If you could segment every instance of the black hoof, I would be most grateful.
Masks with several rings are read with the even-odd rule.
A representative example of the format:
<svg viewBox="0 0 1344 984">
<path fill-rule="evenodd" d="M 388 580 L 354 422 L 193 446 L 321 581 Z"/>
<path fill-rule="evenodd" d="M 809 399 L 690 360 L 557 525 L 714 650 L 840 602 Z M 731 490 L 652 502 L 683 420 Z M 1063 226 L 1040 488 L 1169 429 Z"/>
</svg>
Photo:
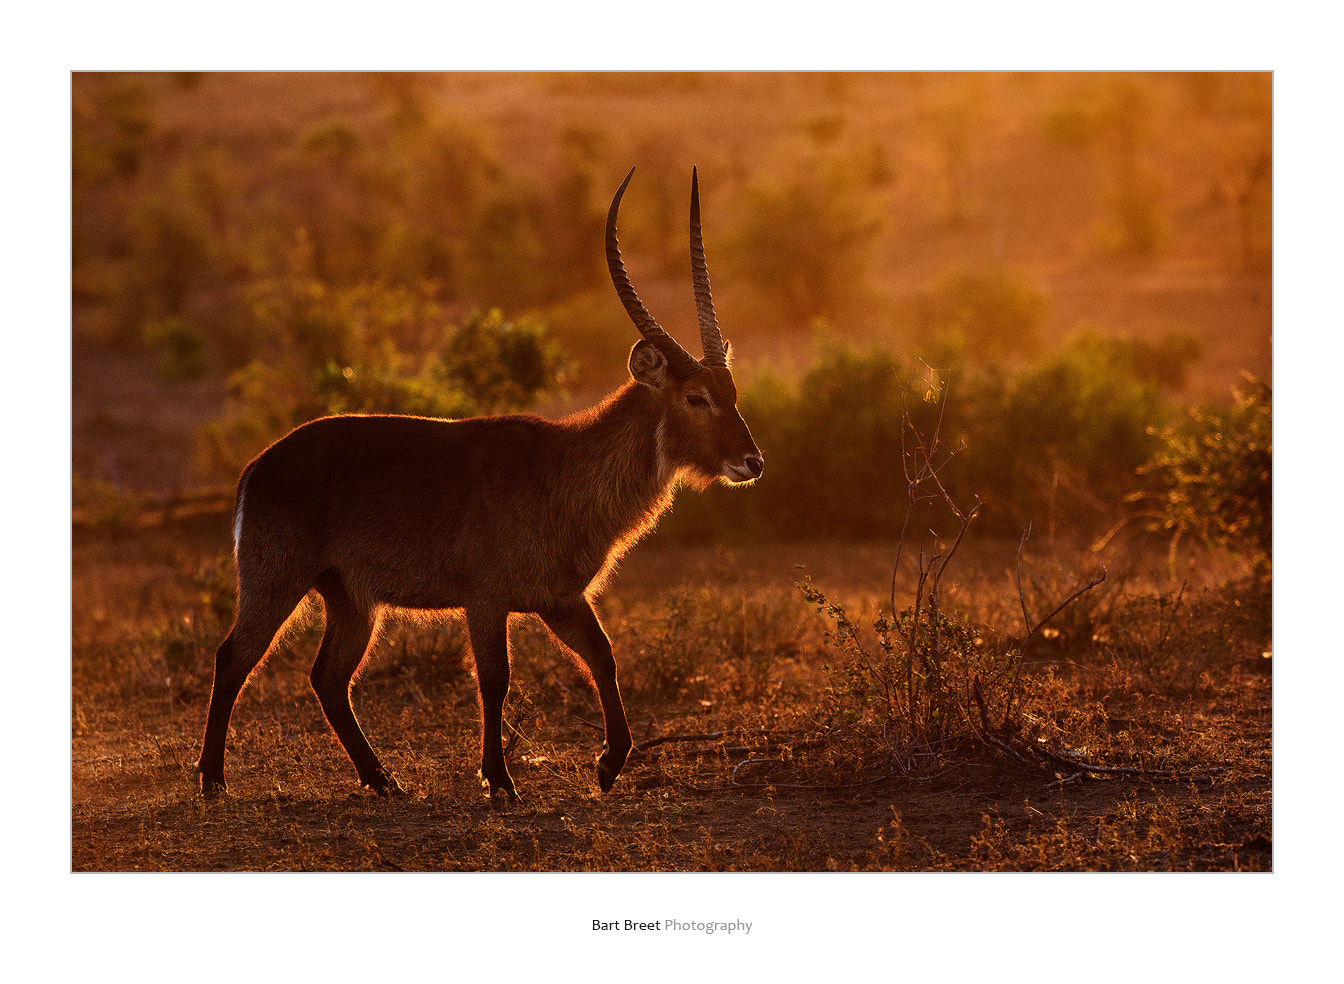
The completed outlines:
<svg viewBox="0 0 1344 984">
<path fill-rule="evenodd" d="M 506 777 L 505 782 L 497 782 L 486 777 L 478 771 L 478 776 L 482 784 L 488 787 L 490 801 L 495 803 L 501 794 L 506 798 L 509 804 L 518 804 L 520 800 L 516 792 L 511 779 Z"/>
<path fill-rule="evenodd" d="M 365 786 L 373 790 L 377 795 L 387 798 L 397 798 L 406 796 L 407 792 L 400 785 L 394 777 L 385 773 L 378 776 L 374 781 L 364 782 Z"/>
<path fill-rule="evenodd" d="M 224 798 L 227 793 L 227 787 L 223 777 L 206 779 L 205 775 L 201 775 L 200 784 L 200 793 L 205 800 L 212 801 Z"/>
<path fill-rule="evenodd" d="M 604 794 L 611 789 L 622 770 L 629 752 L 617 756 L 604 742 L 604 750 L 597 760 L 597 776 L 600 789 Z"/>
</svg>

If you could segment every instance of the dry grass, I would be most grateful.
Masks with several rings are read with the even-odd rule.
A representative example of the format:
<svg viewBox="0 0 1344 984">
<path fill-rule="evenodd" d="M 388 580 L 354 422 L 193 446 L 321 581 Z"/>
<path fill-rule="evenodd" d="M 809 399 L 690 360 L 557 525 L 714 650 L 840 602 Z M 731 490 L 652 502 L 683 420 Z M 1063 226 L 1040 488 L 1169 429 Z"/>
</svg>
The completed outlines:
<svg viewBox="0 0 1344 984">
<path fill-rule="evenodd" d="M 1103 763 L 1188 772 L 1188 779 L 1068 779 L 964 742 L 898 769 L 818 717 L 828 691 L 826 626 L 789 583 L 799 572 L 780 558 L 809 562 L 858 613 L 884 595 L 882 547 L 775 547 L 759 552 L 637 550 L 604 607 L 636 740 L 723 733 L 713 739 L 665 741 L 634 757 L 611 794 L 599 795 L 592 773 L 601 717 L 589 685 L 552 640 L 527 619 L 515 625 L 515 687 L 505 714 L 513 737 L 510 766 L 524 800 L 503 810 L 489 804 L 477 781 L 477 709 L 461 628 L 451 620 L 406 622 L 390 629 L 356 688 L 356 707 L 375 745 L 412 795 L 388 802 L 360 789 L 307 684 L 319 624 L 297 629 L 254 677 L 236 708 L 230 742 L 231 797 L 219 805 L 198 799 L 193 770 L 210 684 L 213 648 L 227 625 L 230 589 L 215 529 L 112 539 L 80 535 L 75 544 L 72 728 L 72 866 L 77 870 L 821 871 L 826 870 L 1252 870 L 1272 867 L 1269 638 L 1268 609 L 1251 607 L 1256 595 L 1210 585 L 1204 607 L 1186 606 L 1171 616 L 1137 577 L 1121 579 L 1040 647 L 1030 671 L 1036 696 L 1028 719 L 1033 737 Z M 977 599 L 970 617 L 1009 633 L 1018 600 L 988 544 L 966 557 L 967 578 L 948 597 Z M 1073 575 L 1055 559 L 1035 558 L 1037 572 L 1061 571 L 1041 592 L 1059 592 Z M 1205 556 L 1194 573 L 1227 574 L 1226 559 Z M 1233 624 L 1219 604 L 1243 613 Z"/>
</svg>

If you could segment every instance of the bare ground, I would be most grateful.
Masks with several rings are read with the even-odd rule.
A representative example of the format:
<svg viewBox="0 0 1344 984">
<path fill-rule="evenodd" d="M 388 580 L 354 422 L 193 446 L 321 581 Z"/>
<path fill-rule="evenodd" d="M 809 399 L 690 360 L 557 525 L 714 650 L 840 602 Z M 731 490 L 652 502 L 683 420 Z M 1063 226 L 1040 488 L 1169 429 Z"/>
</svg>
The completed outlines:
<svg viewBox="0 0 1344 984">
<path fill-rule="evenodd" d="M 458 741 L 463 756 L 436 755 L 441 772 L 405 799 L 383 800 L 358 790 L 333 741 L 319 763 L 306 755 L 272 765 L 282 778 L 238 779 L 227 802 L 206 804 L 193 794 L 189 767 L 162 764 L 163 749 L 152 738 L 153 717 L 141 715 L 135 731 L 94 732 L 75 738 L 72 864 L 75 870 L 224 870 L 657 871 L 992 870 L 1269 870 L 1272 866 L 1271 782 L 1267 771 L 1200 782 L 1092 781 L 1050 790 L 1052 776 L 1016 771 L 988 762 L 962 765 L 929 782 L 893 781 L 841 790 L 734 789 L 729 760 L 713 756 L 690 767 L 695 784 L 637 760 L 606 797 L 586 778 L 593 740 L 548 747 L 562 760 L 511 766 L 526 799 L 510 809 L 488 804 L 470 773 L 475 750 Z M 1220 707 L 1202 715 L 1203 738 L 1213 734 L 1250 758 L 1268 738 L 1268 713 Z M 315 770 L 329 790 L 308 792 Z"/>
<path fill-rule="evenodd" d="M 257 672 L 235 711 L 229 757 L 230 797 L 219 803 L 199 799 L 193 769 L 208 696 L 215 625 L 200 590 L 219 544 L 212 532 L 127 540 L 85 535 L 76 539 L 71 848 L 73 870 L 813 871 L 836 870 L 1266 870 L 1273 868 L 1271 658 L 1235 644 L 1184 693 L 1156 686 L 1134 666 L 1090 664 L 1050 651 L 1066 718 L 1093 761 L 1142 762 L 1180 772 L 1183 778 L 1092 777 L 1025 765 L 987 747 L 953 749 L 936 761 L 847 771 L 843 756 L 799 734 L 795 725 L 818 694 L 827 653 L 818 625 L 792 621 L 787 585 L 800 561 L 823 583 L 847 569 L 849 585 L 880 585 L 887 554 L 883 547 L 779 546 L 739 557 L 722 550 L 637 550 L 606 605 L 636 740 L 728 732 L 716 740 L 668 741 L 633 757 L 610 794 L 598 793 L 591 764 L 602 742 L 591 691 L 539 632 L 521 628 L 509 717 L 517 732 L 509 764 L 524 800 L 513 807 L 490 803 L 478 783 L 475 687 L 451 635 L 389 635 L 356 689 L 356 708 L 373 743 L 411 793 L 389 801 L 362 790 L 306 684 L 315 635 L 301 633 Z M 679 604 L 689 582 L 741 603 L 752 653 L 770 656 L 764 670 L 731 658 L 717 671 L 658 637 L 650 621 Z M 783 588 L 764 602 L 740 586 L 772 569 Z M 707 651 L 723 627 L 701 620 Z M 707 683 L 694 674 L 707 669 L 725 678 Z M 669 661 L 690 660 L 679 678 Z"/>
</svg>

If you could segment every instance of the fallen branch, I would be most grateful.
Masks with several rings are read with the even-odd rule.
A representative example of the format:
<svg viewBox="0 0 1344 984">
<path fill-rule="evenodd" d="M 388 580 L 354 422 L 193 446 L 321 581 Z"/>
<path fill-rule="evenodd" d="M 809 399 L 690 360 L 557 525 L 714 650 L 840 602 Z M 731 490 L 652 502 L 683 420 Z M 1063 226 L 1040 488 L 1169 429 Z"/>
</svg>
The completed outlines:
<svg viewBox="0 0 1344 984">
<path fill-rule="evenodd" d="M 782 737 L 803 734 L 797 731 L 775 732 L 771 729 L 729 729 L 717 732 L 685 735 L 672 735 L 662 736 L 634 744 L 633 750 L 641 752 L 658 745 L 676 742 L 707 741 L 715 741 L 731 735 L 777 736 Z"/>
<path fill-rule="evenodd" d="M 1039 745 L 1028 745 L 1020 752 L 1013 744 L 987 730 L 978 735 L 984 743 L 1025 765 L 1047 767 L 1058 766 L 1069 773 L 1046 787 L 1061 786 L 1079 781 L 1089 775 L 1147 779 L 1193 779 L 1224 772 L 1226 768 L 1220 766 L 1186 770 L 1105 765 L 1059 754 Z M 1029 752 L 1037 761 L 1027 757 L 1023 752 Z"/>
<path fill-rule="evenodd" d="M 1186 779 L 1224 772 L 1227 768 L 1220 766 L 1188 770 L 1152 769 L 1130 766 L 1108 766 L 1060 755 L 1043 747 L 1032 749 L 1036 754 L 1056 764 L 1080 773 L 1126 777 Z"/>
<path fill-rule="evenodd" d="M 999 738 L 987 729 L 979 735 L 984 742 L 1015 759 L 1024 765 L 1029 766 L 1037 764 L 1032 762 L 1017 751 L 1009 744 Z"/>
<path fill-rule="evenodd" d="M 749 765 L 769 763 L 780 764 L 780 760 L 776 759 L 756 758 L 751 758 L 739 763 L 732 768 L 729 779 L 730 784 L 737 785 L 736 778 L 738 771 L 742 768 Z"/>
<path fill-rule="evenodd" d="M 1084 777 L 1084 772 L 1076 772 L 1066 777 L 1062 777 L 1050 783 L 1046 784 L 1045 788 L 1050 789 L 1056 787 L 1063 788 L 1063 786 L 1072 784 L 1081 781 Z"/>
<path fill-rule="evenodd" d="M 663 744 L 686 742 L 713 742 L 732 736 L 763 736 L 773 740 L 785 741 L 803 736 L 806 732 L 796 730 L 778 731 L 771 729 L 756 729 L 734 728 L 714 732 L 702 733 L 664 735 L 636 743 L 632 747 L 632 753 L 642 753 Z M 827 736 L 806 738 L 801 742 L 789 742 L 797 747 L 814 747 L 825 743 Z M 722 750 L 729 753 L 755 752 L 763 749 L 750 746 L 731 746 Z M 577 716 L 573 718 L 579 723 L 594 730 L 603 731 L 604 725 Z"/>
</svg>

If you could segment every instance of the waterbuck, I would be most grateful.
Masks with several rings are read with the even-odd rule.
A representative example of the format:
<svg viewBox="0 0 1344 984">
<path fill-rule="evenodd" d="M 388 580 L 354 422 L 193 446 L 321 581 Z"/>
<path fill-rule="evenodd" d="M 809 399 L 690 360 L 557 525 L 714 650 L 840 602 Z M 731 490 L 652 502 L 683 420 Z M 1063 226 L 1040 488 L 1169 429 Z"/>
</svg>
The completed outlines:
<svg viewBox="0 0 1344 984">
<path fill-rule="evenodd" d="M 223 793 L 226 736 L 235 699 L 283 626 L 310 590 L 318 592 L 325 608 L 325 628 L 310 679 L 323 710 L 364 785 L 385 796 L 403 792 L 365 738 L 349 700 L 352 680 L 370 650 L 378 623 L 386 609 L 463 609 L 476 668 L 481 712 L 481 774 L 492 799 L 500 792 L 517 801 L 501 745 L 502 711 L 510 680 L 509 614 L 533 613 L 590 669 L 602 706 L 606 741 L 596 763 L 600 790 L 609 791 L 632 748 L 611 646 L 592 604 L 616 562 L 670 504 L 678 484 L 748 483 L 762 475 L 763 458 L 736 407 L 736 390 L 713 308 L 701 234 L 697 177 L 693 169 L 690 232 L 693 287 L 704 355 L 697 361 L 657 324 L 639 300 L 624 269 L 615 233 L 618 208 L 633 168 L 615 194 L 607 219 L 606 254 L 615 290 L 642 337 L 629 352 L 629 380 L 597 406 L 557 421 L 519 413 L 452 421 L 395 415 L 335 415 L 299 426 L 251 461 L 240 475 L 233 512 L 238 601 L 235 621 L 216 653 L 214 682 L 198 768 L 205 795 Z"/>
</svg>

